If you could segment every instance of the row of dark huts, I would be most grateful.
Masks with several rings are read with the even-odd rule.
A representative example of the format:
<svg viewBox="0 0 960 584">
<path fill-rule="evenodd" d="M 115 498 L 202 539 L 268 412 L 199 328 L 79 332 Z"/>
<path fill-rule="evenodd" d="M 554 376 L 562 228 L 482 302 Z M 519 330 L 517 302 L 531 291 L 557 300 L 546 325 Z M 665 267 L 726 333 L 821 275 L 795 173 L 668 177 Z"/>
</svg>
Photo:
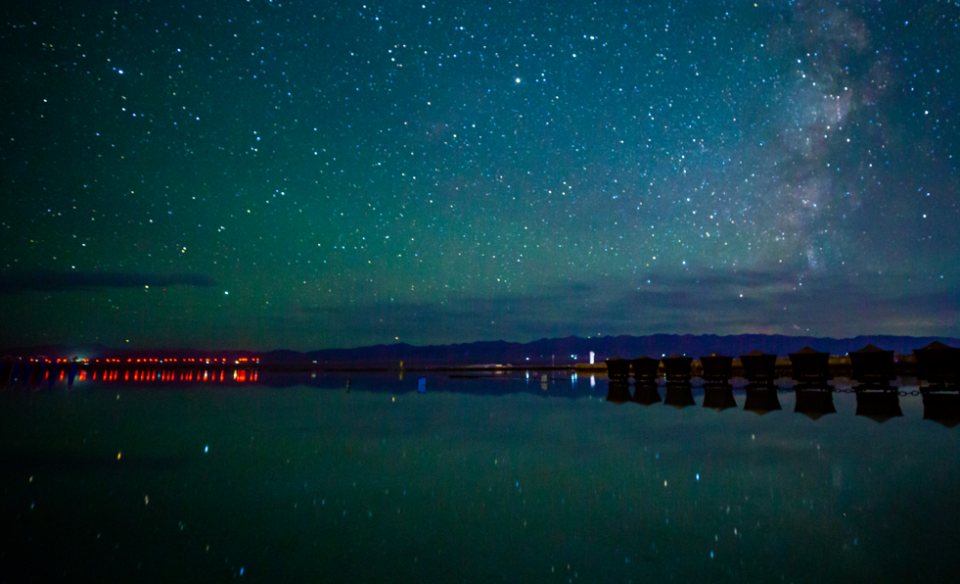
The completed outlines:
<svg viewBox="0 0 960 584">
<path fill-rule="evenodd" d="M 653 383 L 659 378 L 662 362 L 663 375 L 668 383 L 688 383 L 692 377 L 693 358 L 676 354 L 661 360 L 644 356 L 634 359 L 615 357 L 606 360 L 609 379 L 615 382 L 628 382 L 631 375 L 637 383 Z M 934 386 L 956 386 L 960 381 L 960 349 L 935 342 L 922 348 L 913 350 L 916 361 L 917 378 Z M 894 352 L 883 350 L 873 345 L 848 354 L 852 372 L 850 378 L 865 386 L 885 387 L 896 378 Z M 789 354 L 790 368 L 789 377 L 801 384 L 824 384 L 833 378 L 829 354 L 806 347 L 797 352 Z M 742 370 L 741 376 L 753 385 L 773 385 L 783 372 L 778 370 L 776 355 L 755 351 L 738 356 Z M 702 371 L 699 376 L 707 383 L 728 383 L 734 376 L 734 357 L 715 354 L 699 358 Z"/>
</svg>

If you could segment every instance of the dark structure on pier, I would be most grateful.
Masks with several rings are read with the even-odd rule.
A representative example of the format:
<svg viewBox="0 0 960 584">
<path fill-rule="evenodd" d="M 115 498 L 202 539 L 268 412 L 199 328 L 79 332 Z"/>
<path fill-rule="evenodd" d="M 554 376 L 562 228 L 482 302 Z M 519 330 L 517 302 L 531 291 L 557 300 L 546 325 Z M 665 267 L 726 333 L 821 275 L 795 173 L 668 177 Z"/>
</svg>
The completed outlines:
<svg viewBox="0 0 960 584">
<path fill-rule="evenodd" d="M 653 383 L 657 380 L 660 361 L 657 359 L 653 359 L 646 356 L 642 356 L 632 360 L 634 379 L 639 383 Z"/>
<path fill-rule="evenodd" d="M 766 354 L 756 350 L 744 355 L 740 355 L 740 359 L 744 369 L 744 377 L 750 384 L 759 385 L 772 386 L 777 379 L 776 366 L 777 355 Z"/>
<path fill-rule="evenodd" d="M 708 384 L 728 384 L 732 376 L 732 367 L 733 357 L 725 356 L 714 353 L 712 355 L 700 357 L 700 361 L 702 366 L 702 371 L 701 378 Z"/>
<path fill-rule="evenodd" d="M 618 356 L 616 356 L 609 359 L 605 360 L 608 372 L 608 376 L 611 381 L 617 381 L 628 382 L 630 377 L 630 369 L 631 361 L 623 359 Z"/>
<path fill-rule="evenodd" d="M 922 348 L 913 350 L 917 360 L 918 378 L 926 381 L 931 385 L 943 389 L 948 385 L 957 386 L 960 381 L 960 349 L 951 347 L 939 342 L 934 342 Z"/>
<path fill-rule="evenodd" d="M 852 378 L 865 387 L 890 387 L 890 381 L 895 380 L 894 367 L 894 352 L 882 350 L 872 344 L 868 345 L 859 350 L 849 354 L 853 371 Z"/>
<path fill-rule="evenodd" d="M 0 363 L 0 387 L 5 386 L 8 384 L 13 373 L 15 362 L 12 358 L 4 358 Z"/>
<path fill-rule="evenodd" d="M 685 357 L 678 354 L 674 354 L 669 357 L 662 359 L 664 365 L 666 376 L 666 380 L 668 384 L 677 383 L 689 383 L 691 376 L 691 367 L 693 359 L 690 357 Z"/>
<path fill-rule="evenodd" d="M 815 385 L 824 384 L 833 377 L 829 368 L 829 353 L 825 353 L 817 351 L 807 346 L 797 352 L 789 355 L 792 368 L 792 378 L 801 384 L 810 384 Z"/>
</svg>

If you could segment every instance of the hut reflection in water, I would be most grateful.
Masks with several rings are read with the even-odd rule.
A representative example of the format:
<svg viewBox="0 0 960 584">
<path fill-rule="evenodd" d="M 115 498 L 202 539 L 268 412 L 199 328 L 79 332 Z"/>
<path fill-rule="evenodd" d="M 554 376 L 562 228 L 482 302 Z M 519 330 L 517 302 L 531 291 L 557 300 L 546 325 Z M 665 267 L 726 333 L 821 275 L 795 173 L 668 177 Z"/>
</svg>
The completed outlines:
<svg viewBox="0 0 960 584">
<path fill-rule="evenodd" d="M 737 407 L 732 388 L 729 384 L 704 386 L 704 398 L 703 407 L 712 409 L 718 412 Z"/>
<path fill-rule="evenodd" d="M 960 423 L 960 394 L 954 393 L 941 393 L 923 392 L 923 398 L 924 412 L 923 419 L 933 421 L 942 425 L 948 428 L 953 428 Z"/>
<path fill-rule="evenodd" d="M 777 389 L 764 386 L 752 386 L 748 385 L 745 389 L 746 393 L 746 401 L 744 407 L 744 411 L 750 411 L 762 416 L 773 411 L 781 411 L 782 407 L 779 401 Z"/>
<path fill-rule="evenodd" d="M 645 406 L 649 406 L 662 401 L 657 385 L 653 383 L 641 383 L 635 385 L 632 401 L 635 403 Z"/>
<path fill-rule="evenodd" d="M 813 420 L 818 420 L 825 415 L 837 413 L 833 401 L 833 392 L 831 388 L 825 385 L 817 388 L 811 387 L 796 390 L 795 413 L 799 413 L 805 415 Z"/>
<path fill-rule="evenodd" d="M 894 417 L 902 417 L 903 415 L 899 402 L 899 396 L 897 392 L 893 391 L 858 391 L 856 396 L 857 402 L 856 415 L 866 417 L 879 423 L 883 423 Z"/>
<path fill-rule="evenodd" d="M 692 394 L 692 385 L 688 383 L 686 384 L 681 384 L 668 384 L 666 388 L 666 395 L 664 399 L 664 404 L 679 409 L 695 405 L 695 401 Z"/>
<path fill-rule="evenodd" d="M 629 384 L 625 382 L 619 382 L 611 381 L 609 384 L 608 392 L 606 400 L 617 405 L 621 405 L 631 400 Z"/>
</svg>

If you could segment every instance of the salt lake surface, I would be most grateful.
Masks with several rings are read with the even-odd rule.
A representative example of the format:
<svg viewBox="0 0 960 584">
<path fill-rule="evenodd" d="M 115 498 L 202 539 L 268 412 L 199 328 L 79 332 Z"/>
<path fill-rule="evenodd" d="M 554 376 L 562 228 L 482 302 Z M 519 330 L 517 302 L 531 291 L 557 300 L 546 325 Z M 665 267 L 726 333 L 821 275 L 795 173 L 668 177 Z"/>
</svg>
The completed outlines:
<svg viewBox="0 0 960 584">
<path fill-rule="evenodd" d="M 882 422 L 859 414 L 856 394 L 834 394 L 835 413 L 818 417 L 796 413 L 796 392 L 779 392 L 780 409 L 761 416 L 745 410 L 745 390 L 734 390 L 735 407 L 720 412 L 704 407 L 705 391 L 694 387 L 690 408 L 609 401 L 607 380 L 557 378 L 542 387 L 538 376 L 462 380 L 442 374 L 425 375 L 426 393 L 417 393 L 418 375 L 352 375 L 340 374 L 261 377 L 255 382 L 179 383 L 88 380 L 31 391 L 18 386 L 0 391 L 0 518 L 6 544 L 0 548 L 0 581 L 57 579 L 152 581 L 249 579 L 263 581 L 370 582 L 948 582 L 960 572 L 960 429 L 925 419 L 923 396 L 897 396 L 902 415 Z"/>
</svg>

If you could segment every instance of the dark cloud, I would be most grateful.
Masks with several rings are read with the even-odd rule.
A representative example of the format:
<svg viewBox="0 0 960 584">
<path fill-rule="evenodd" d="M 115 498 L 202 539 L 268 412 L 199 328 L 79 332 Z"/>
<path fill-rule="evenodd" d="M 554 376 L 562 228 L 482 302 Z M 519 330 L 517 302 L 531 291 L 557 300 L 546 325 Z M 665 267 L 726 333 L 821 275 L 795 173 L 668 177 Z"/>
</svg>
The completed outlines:
<svg viewBox="0 0 960 584">
<path fill-rule="evenodd" d="M 537 292 L 499 295 L 495 297 L 452 297 L 441 302 L 409 301 L 356 303 L 332 307 L 304 307 L 276 320 L 273 325 L 283 329 L 311 328 L 324 331 L 326 340 L 362 338 L 361 344 L 402 341 L 417 344 L 447 343 L 449 339 L 529 341 L 543 337 L 667 333 L 730 334 L 753 333 L 847 337 L 851 329 L 867 334 L 929 335 L 957 327 L 954 287 L 931 280 L 921 284 L 907 277 L 853 275 L 843 278 L 812 273 L 801 278 L 787 269 L 661 273 L 633 282 L 612 278 L 544 285 Z"/>
<path fill-rule="evenodd" d="M 206 275 L 198 274 L 152 274 L 119 272 L 105 273 L 75 271 L 67 272 L 59 272 L 48 270 L 35 270 L 0 274 L 0 293 L 13 294 L 28 292 L 56 292 L 108 288 L 133 288 L 149 286 L 161 287 L 182 285 L 184 286 L 211 287 L 215 285 L 214 280 Z"/>
</svg>

